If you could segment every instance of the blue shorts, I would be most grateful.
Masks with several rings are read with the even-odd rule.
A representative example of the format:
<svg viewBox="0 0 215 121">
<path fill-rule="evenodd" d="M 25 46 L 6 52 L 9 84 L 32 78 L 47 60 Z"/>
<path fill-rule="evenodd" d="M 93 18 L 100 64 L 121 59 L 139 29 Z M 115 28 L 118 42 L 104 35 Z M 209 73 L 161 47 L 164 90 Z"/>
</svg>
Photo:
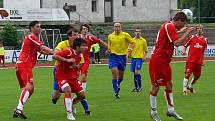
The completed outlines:
<svg viewBox="0 0 215 121">
<path fill-rule="evenodd" d="M 122 55 L 110 54 L 109 59 L 109 68 L 111 69 L 115 67 L 117 67 L 120 71 L 124 71 L 126 67 L 126 55 Z"/>
<path fill-rule="evenodd" d="M 58 90 L 59 88 L 56 78 L 56 67 L 54 67 L 53 72 L 54 79 L 53 88 L 54 90 Z"/>
<path fill-rule="evenodd" d="M 143 64 L 142 58 L 132 58 L 131 63 L 131 67 L 130 65 L 131 72 L 135 72 L 135 70 L 140 70 L 142 67 L 142 62 Z"/>
</svg>

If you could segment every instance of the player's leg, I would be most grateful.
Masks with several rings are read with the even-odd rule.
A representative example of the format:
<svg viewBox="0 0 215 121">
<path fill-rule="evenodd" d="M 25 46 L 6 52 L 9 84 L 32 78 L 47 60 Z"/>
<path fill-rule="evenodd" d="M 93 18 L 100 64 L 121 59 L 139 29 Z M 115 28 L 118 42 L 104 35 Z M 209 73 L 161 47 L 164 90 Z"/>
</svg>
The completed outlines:
<svg viewBox="0 0 215 121">
<path fill-rule="evenodd" d="M 3 63 L 3 67 L 5 67 L 5 63 L 4 54 L 2 58 Z"/>
<path fill-rule="evenodd" d="M 187 95 L 187 90 L 189 79 L 192 73 L 193 68 L 193 64 L 191 63 L 186 63 L 185 75 L 183 81 L 183 94 L 186 95 Z"/>
<path fill-rule="evenodd" d="M 126 68 L 126 55 L 121 55 L 123 56 L 118 56 L 117 59 L 118 66 L 117 67 L 119 71 L 118 80 L 118 94 L 120 90 L 120 86 L 123 80 L 124 74 L 124 72 Z"/>
<path fill-rule="evenodd" d="M 121 97 L 119 97 L 118 82 L 119 71 L 118 66 L 118 60 L 117 55 L 113 54 L 110 54 L 109 59 L 109 69 L 111 69 L 112 77 L 112 84 L 115 95 L 115 96 L 117 99 Z"/>
<path fill-rule="evenodd" d="M 52 103 L 55 104 L 56 104 L 59 98 L 60 98 L 61 92 L 60 92 L 58 84 L 56 78 L 56 67 L 54 67 L 53 72 L 53 86 L 52 99 Z"/>
<path fill-rule="evenodd" d="M 142 80 L 141 73 L 142 63 L 142 59 L 138 59 L 135 67 L 135 76 L 137 80 L 138 84 L 138 91 L 142 91 Z"/>
<path fill-rule="evenodd" d="M 135 92 L 139 91 L 138 90 L 138 83 L 137 78 L 135 74 L 135 69 L 136 61 L 133 57 L 131 61 L 130 69 L 133 74 L 133 77 L 134 87 L 132 91 Z"/>
<path fill-rule="evenodd" d="M 194 76 L 189 85 L 187 89 L 190 90 L 191 93 L 195 93 L 195 89 L 194 91 L 193 86 L 197 81 L 200 77 L 201 75 L 201 65 L 196 64 L 195 67 L 195 69 L 193 71 L 193 76 Z"/>
<path fill-rule="evenodd" d="M 85 91 L 86 91 L 87 81 L 87 75 L 89 67 L 89 62 L 88 64 L 87 62 L 83 64 L 81 68 L 81 80 L 82 86 L 84 90 Z"/>
<path fill-rule="evenodd" d="M 61 84 L 61 89 L 64 93 L 65 97 L 64 95 L 64 103 L 67 113 L 67 119 L 71 120 L 75 120 L 75 119 L 72 112 L 72 106 L 71 93 L 71 89 L 70 85 L 66 82 L 63 84 Z"/>
<path fill-rule="evenodd" d="M 172 79 L 172 71 L 170 65 L 169 65 L 164 68 L 166 68 L 166 72 L 165 70 L 166 74 L 164 80 L 166 80 L 166 86 L 165 86 L 166 88 L 164 93 L 167 105 L 168 110 L 167 112 L 167 116 L 172 117 L 174 117 L 179 120 L 183 120 L 183 118 L 178 114 L 176 112 L 174 108 L 173 96 L 172 87 L 173 86 Z"/>
<path fill-rule="evenodd" d="M 81 92 L 76 94 L 77 96 L 81 101 L 81 103 L 85 111 L 86 116 L 87 115 L 91 115 L 91 111 L 89 109 L 88 103 L 85 97 L 85 92 L 83 91 Z"/>
<path fill-rule="evenodd" d="M 149 67 L 149 72 L 151 80 L 151 85 L 152 83 L 151 89 L 149 94 L 150 98 L 150 103 L 151 111 L 150 109 L 151 118 L 155 121 L 161 121 L 159 116 L 157 112 L 157 94 L 159 90 L 159 86 L 156 82 L 157 78 L 158 80 L 159 74 L 157 70 L 156 72 L 156 67 L 160 67 L 161 66 L 156 66 L 156 63 L 154 61 L 150 60 Z"/>
<path fill-rule="evenodd" d="M 17 78 L 19 82 L 21 88 L 23 89 L 20 96 L 18 105 L 17 106 L 15 111 L 14 112 L 13 116 L 14 118 L 19 117 L 25 119 L 26 119 L 28 118 L 24 115 L 23 110 L 24 107 L 28 100 L 31 96 L 33 94 L 34 90 L 33 80 L 32 69 L 30 69 L 24 68 L 26 69 L 21 68 L 17 68 L 16 71 Z"/>
</svg>

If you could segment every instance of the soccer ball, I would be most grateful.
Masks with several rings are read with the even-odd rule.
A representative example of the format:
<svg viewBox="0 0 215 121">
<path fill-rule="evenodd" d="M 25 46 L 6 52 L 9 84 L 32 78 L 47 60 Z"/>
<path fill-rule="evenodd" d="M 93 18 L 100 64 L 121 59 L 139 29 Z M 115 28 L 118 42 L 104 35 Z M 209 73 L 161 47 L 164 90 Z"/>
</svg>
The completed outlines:
<svg viewBox="0 0 215 121">
<path fill-rule="evenodd" d="M 187 17 L 188 20 L 189 18 L 189 20 L 193 18 L 193 12 L 189 9 L 183 9 L 182 12 L 184 12 Z"/>
</svg>

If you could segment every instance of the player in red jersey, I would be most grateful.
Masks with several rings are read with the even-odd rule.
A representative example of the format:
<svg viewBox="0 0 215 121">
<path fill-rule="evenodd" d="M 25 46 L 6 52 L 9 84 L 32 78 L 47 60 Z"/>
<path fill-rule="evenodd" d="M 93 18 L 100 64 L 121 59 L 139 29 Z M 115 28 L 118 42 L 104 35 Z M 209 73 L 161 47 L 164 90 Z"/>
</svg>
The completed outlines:
<svg viewBox="0 0 215 121">
<path fill-rule="evenodd" d="M 175 112 L 174 107 L 173 101 L 172 84 L 173 86 L 172 79 L 172 73 L 170 64 L 174 49 L 174 46 L 178 46 L 184 42 L 191 32 L 192 32 L 193 28 L 188 28 L 183 30 L 186 31 L 181 38 L 179 38 L 176 30 L 180 30 L 181 29 L 185 26 L 187 19 L 186 15 L 182 12 L 177 12 L 173 19 L 174 21 L 172 22 L 170 21 L 163 24 L 161 26 L 157 36 L 156 45 L 150 60 L 149 67 L 149 71 L 151 80 L 152 88 L 151 86 L 150 96 L 151 116 L 154 121 L 160 121 L 160 118 L 157 112 L 157 94 L 161 85 L 165 87 L 165 95 L 168 109 L 167 114 L 167 116 L 172 117 L 174 117 L 179 120 L 180 120 L 184 119 L 181 117 Z"/>
<path fill-rule="evenodd" d="M 73 41 L 73 43 L 72 48 L 69 48 L 65 50 L 61 51 L 58 52 L 53 55 L 53 58 L 61 62 L 56 66 L 56 79 L 61 90 L 65 94 L 64 101 L 65 106 L 67 113 L 67 119 L 71 120 L 75 120 L 75 119 L 72 112 L 72 107 L 71 92 L 76 93 L 77 97 L 81 100 L 85 99 L 85 93 L 83 89 L 82 88 L 81 84 L 78 80 L 78 75 L 80 66 L 81 56 L 81 55 L 87 47 L 86 42 L 85 40 L 81 38 L 78 38 Z"/>
<path fill-rule="evenodd" d="M 16 63 L 16 74 L 20 87 L 20 88 L 24 89 L 22 90 L 18 105 L 15 110 L 13 116 L 14 118 L 19 117 L 25 119 L 27 119 L 28 118 L 24 115 L 23 110 L 24 106 L 33 93 L 34 91 L 33 76 L 32 71 L 36 63 L 37 57 L 37 52 L 39 52 L 45 54 L 50 54 L 50 55 L 54 54 L 54 51 L 43 45 L 43 44 L 39 39 L 38 37 L 41 31 L 41 29 L 39 21 L 33 21 L 29 24 L 30 34 L 26 36 L 24 41 L 23 42 L 21 51 L 19 57 L 18 61 Z"/>
<path fill-rule="evenodd" d="M 184 44 L 184 53 L 189 45 L 189 49 L 188 56 L 186 62 L 185 77 L 184 75 L 183 86 L 183 94 L 186 95 L 188 90 L 192 93 L 194 93 L 195 92 L 192 86 L 192 85 L 196 83 L 196 82 L 199 78 L 201 74 L 201 67 L 203 63 L 204 52 L 207 48 L 208 39 L 203 36 L 203 26 L 199 24 L 199 25 L 196 26 L 196 35 L 192 35 Z M 188 82 L 191 75 L 192 73 L 194 77 L 188 87 Z"/>
<path fill-rule="evenodd" d="M 86 91 L 87 75 L 89 67 L 90 61 L 90 50 L 92 45 L 96 43 L 100 43 L 101 44 L 105 47 L 107 47 L 107 43 L 106 43 L 103 41 L 94 36 L 90 35 L 89 36 L 89 32 L 90 28 L 88 24 L 82 24 L 80 28 L 81 34 L 80 36 L 86 40 L 88 48 L 84 53 L 83 55 L 84 57 L 84 63 L 81 69 L 81 79 L 82 85 L 84 90 Z"/>
</svg>

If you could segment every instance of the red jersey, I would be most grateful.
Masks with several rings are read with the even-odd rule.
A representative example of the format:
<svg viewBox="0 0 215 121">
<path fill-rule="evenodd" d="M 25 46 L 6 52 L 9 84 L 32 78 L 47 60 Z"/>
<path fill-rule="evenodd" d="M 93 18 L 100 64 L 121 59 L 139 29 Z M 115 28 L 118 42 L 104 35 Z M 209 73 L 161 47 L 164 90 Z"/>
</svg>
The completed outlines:
<svg viewBox="0 0 215 121">
<path fill-rule="evenodd" d="M 151 59 L 160 61 L 161 62 L 168 63 L 166 64 L 170 63 L 174 50 L 174 44 L 173 42 L 178 39 L 178 35 L 176 31 L 176 29 L 173 23 L 171 22 L 167 22 L 163 24 L 162 24 L 157 36 L 155 50 L 153 52 Z"/>
<path fill-rule="evenodd" d="M 81 54 L 77 54 L 72 48 L 68 48 L 70 49 L 66 49 L 62 51 L 60 51 L 54 54 L 68 59 L 73 58 L 75 59 L 75 64 L 74 63 L 70 63 L 62 61 L 59 61 L 61 62 L 57 65 L 56 66 L 56 76 L 57 80 L 68 79 L 77 79 L 78 77 L 78 71 L 79 71 L 77 67 L 73 67 L 73 65 L 76 65 L 80 64 L 81 58 Z"/>
<path fill-rule="evenodd" d="M 40 50 L 40 47 L 43 43 L 39 40 L 37 36 L 32 33 L 30 33 L 30 34 L 26 36 L 24 41 L 23 42 L 21 51 L 17 62 L 16 63 L 16 67 L 26 67 L 33 68 L 35 66 L 37 58 L 37 52 L 41 51 Z"/>
<path fill-rule="evenodd" d="M 86 52 L 85 50 L 84 54 L 83 52 L 84 62 L 89 64 L 90 62 L 90 50 L 92 45 L 96 43 L 100 43 L 100 39 L 96 38 L 98 37 L 88 35 L 85 37 L 86 43 L 88 48 Z"/>
<path fill-rule="evenodd" d="M 202 64 L 203 62 L 204 52 L 207 48 L 207 44 L 208 42 L 207 38 L 203 37 L 205 36 L 192 35 L 189 39 L 188 37 L 188 40 L 185 42 L 184 47 L 186 47 L 190 46 L 189 49 L 188 53 L 187 62 L 190 62 L 198 64 Z"/>
</svg>

